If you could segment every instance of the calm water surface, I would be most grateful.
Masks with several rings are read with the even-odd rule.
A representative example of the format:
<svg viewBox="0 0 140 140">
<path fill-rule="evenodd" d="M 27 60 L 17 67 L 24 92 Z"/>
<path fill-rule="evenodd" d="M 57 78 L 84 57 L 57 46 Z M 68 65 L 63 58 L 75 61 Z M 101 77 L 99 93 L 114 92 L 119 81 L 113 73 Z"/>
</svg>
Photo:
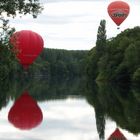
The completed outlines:
<svg viewBox="0 0 140 140">
<path fill-rule="evenodd" d="M 139 89 L 119 88 L 110 87 L 106 85 L 93 86 L 93 84 L 86 84 L 81 80 L 77 79 L 73 80 L 67 80 L 63 81 L 57 80 L 49 82 L 46 80 L 39 80 L 35 79 L 23 85 L 24 82 L 13 82 L 12 85 L 9 82 L 1 85 L 1 98 L 0 127 L 0 140 L 56 140 L 99 140 L 103 139 L 106 140 L 113 132 L 118 127 L 119 129 L 128 140 L 140 140 L 140 128 L 139 124 L 140 120 L 140 94 Z M 43 119 L 41 121 L 38 114 L 41 109 Z M 36 110 L 33 108 L 37 108 Z M 32 108 L 28 107 L 31 106 Z"/>
</svg>

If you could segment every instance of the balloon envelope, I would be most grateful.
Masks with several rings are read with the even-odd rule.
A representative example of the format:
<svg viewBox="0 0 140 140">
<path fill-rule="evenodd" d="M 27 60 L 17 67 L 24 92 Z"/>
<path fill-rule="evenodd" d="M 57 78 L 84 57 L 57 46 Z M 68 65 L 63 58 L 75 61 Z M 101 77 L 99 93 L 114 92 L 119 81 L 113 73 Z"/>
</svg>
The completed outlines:
<svg viewBox="0 0 140 140">
<path fill-rule="evenodd" d="M 44 43 L 42 37 L 38 34 L 32 31 L 28 30 L 21 30 L 23 31 L 16 32 L 11 36 L 10 41 L 13 46 L 13 50 L 16 51 L 16 55 L 19 60 L 19 61 L 23 66 L 25 69 L 29 67 L 29 65 L 31 65 L 35 59 L 36 59 L 43 49 Z"/>
<path fill-rule="evenodd" d="M 28 130 L 33 128 L 37 126 L 42 122 L 43 116 L 42 112 L 38 105 L 37 106 L 37 102 L 31 97 L 27 91 L 25 91 L 15 102 L 13 106 L 11 108 L 8 114 L 8 118 L 9 122 L 15 126 L 17 128 L 24 130 Z"/>
<path fill-rule="evenodd" d="M 118 26 L 126 19 L 129 14 L 130 9 L 129 5 L 125 2 L 121 1 L 115 1 L 111 3 L 110 3 L 108 7 L 108 13 L 111 18 L 116 24 Z"/>
</svg>

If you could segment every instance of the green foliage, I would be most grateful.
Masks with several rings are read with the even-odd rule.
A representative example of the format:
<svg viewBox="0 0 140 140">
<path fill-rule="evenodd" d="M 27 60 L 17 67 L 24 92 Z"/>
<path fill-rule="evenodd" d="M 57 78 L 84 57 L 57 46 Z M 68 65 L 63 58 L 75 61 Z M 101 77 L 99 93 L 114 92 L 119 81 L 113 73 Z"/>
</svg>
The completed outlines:
<svg viewBox="0 0 140 140">
<path fill-rule="evenodd" d="M 98 63 L 99 60 L 101 56 L 102 56 L 106 49 L 106 29 L 105 31 L 106 26 L 106 22 L 105 20 L 101 20 L 100 25 L 98 29 L 97 37 L 96 46 L 92 49 L 90 51 L 87 57 L 87 62 L 86 69 L 88 77 L 93 78 L 91 79 L 96 79 L 97 76 L 99 72 Z"/>
<path fill-rule="evenodd" d="M 80 77 L 81 78 L 72 79 L 70 76 L 69 79 L 68 79 L 61 77 L 61 79 L 57 79 L 57 77 L 54 77 L 50 79 L 44 76 L 42 77 L 38 75 L 38 77 L 35 77 L 35 76 L 31 78 L 25 74 L 22 78 L 21 75 L 15 79 L 5 79 L 2 81 L 0 81 L 0 110 L 8 104 L 10 100 L 16 100 L 19 96 L 20 98 L 21 94 L 25 91 L 28 91 L 29 93 L 35 100 L 40 101 L 52 100 L 61 99 L 65 99 L 69 97 L 70 96 L 81 96 L 83 91 L 82 88 L 84 84 L 85 84 L 83 79 Z"/>
<path fill-rule="evenodd" d="M 100 23 L 100 27 L 99 25 L 97 36 L 96 47 L 97 53 L 99 57 L 104 53 L 106 45 L 106 21 L 105 20 L 101 20 Z"/>
<path fill-rule="evenodd" d="M 86 71 L 88 76 L 89 77 L 93 79 L 95 79 L 97 75 L 98 72 L 97 69 L 98 56 L 97 55 L 96 50 L 94 47 L 89 53 L 86 59 L 87 59 Z"/>
<path fill-rule="evenodd" d="M 91 70 L 90 75 L 94 75 L 94 81 L 96 78 L 96 81 L 109 81 L 123 83 L 129 82 L 133 81 L 134 76 L 133 76 L 136 70 L 139 68 L 140 64 L 140 27 L 136 27 L 132 29 L 128 29 L 117 35 L 117 37 L 110 39 L 106 41 L 106 46 L 104 52 L 102 52 L 102 55 L 98 55 L 98 53 L 94 48 L 90 51 L 93 52 L 89 54 L 88 59 L 88 69 L 93 69 L 94 66 L 94 70 Z M 97 36 L 97 42 L 98 40 L 98 34 Z M 96 48 L 98 48 L 98 46 L 94 47 Z M 97 57 L 97 55 L 98 56 L 98 60 Z M 89 74 L 88 71 L 87 74 Z M 90 57 L 93 56 L 95 57 Z"/>
<path fill-rule="evenodd" d="M 7 13 L 7 16 L 11 16 L 15 17 L 18 14 L 26 15 L 27 14 L 32 14 L 34 18 L 41 12 L 42 8 L 39 3 L 39 0 L 2 0 L 4 1 L 0 1 L 0 80 L 2 80 L 13 74 L 17 68 L 16 67 L 17 60 L 15 59 L 15 55 L 12 50 L 12 47 L 9 42 L 9 39 L 12 34 L 15 30 L 15 29 L 10 27 L 8 23 L 9 21 L 5 19 L 7 18 L 6 15 Z"/>
<path fill-rule="evenodd" d="M 4 1 L 0 1 L 0 15 L 3 15 L 1 14 L 6 13 L 8 17 L 9 16 L 13 16 L 13 17 L 17 15 L 18 14 L 24 14 L 24 15 L 28 14 L 28 13 L 33 15 L 34 18 L 38 16 L 37 15 L 42 11 L 42 8 L 39 2 L 39 0 L 2 0 Z"/>
<path fill-rule="evenodd" d="M 85 67 L 84 63 L 84 59 L 87 53 L 87 51 L 80 51 L 82 50 L 77 51 L 73 51 L 54 49 L 47 49 L 45 48 L 39 58 L 37 59 L 32 67 L 35 67 L 31 70 L 29 70 L 31 74 L 32 73 L 36 73 L 35 70 L 35 68 L 37 68 L 40 74 L 43 75 L 47 75 L 53 77 L 57 77 L 59 78 L 71 76 L 73 77 L 76 76 L 80 76 L 84 74 L 84 67 Z M 39 66 L 41 67 L 38 67 Z"/>
<path fill-rule="evenodd" d="M 139 68 L 134 72 L 133 77 L 133 82 L 139 84 L 140 84 L 140 68 Z"/>
<path fill-rule="evenodd" d="M 7 27 L 8 21 L 7 21 L 3 19 L 2 22 L 3 20 L 3 25 L 1 29 L 0 36 L 0 80 L 2 80 L 6 78 L 8 76 L 9 76 L 10 73 L 14 66 L 15 56 L 12 52 L 11 50 L 12 46 L 9 44 L 9 40 L 8 40 L 11 35 L 14 31 L 14 29 L 11 29 Z"/>
<path fill-rule="evenodd" d="M 140 41 L 136 41 L 135 43 L 129 45 L 129 46 L 125 51 L 125 56 L 124 61 L 129 69 L 130 73 L 132 73 L 133 75 L 134 72 L 140 64 L 140 46 L 139 48 L 140 44 Z"/>
</svg>

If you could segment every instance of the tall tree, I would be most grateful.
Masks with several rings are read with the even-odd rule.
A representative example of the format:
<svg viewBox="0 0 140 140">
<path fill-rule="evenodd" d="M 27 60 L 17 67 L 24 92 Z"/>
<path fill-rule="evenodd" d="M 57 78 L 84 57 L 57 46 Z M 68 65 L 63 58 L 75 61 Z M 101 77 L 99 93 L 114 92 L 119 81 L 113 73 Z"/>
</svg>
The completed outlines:
<svg viewBox="0 0 140 140">
<path fill-rule="evenodd" d="M 106 45 L 106 21 L 105 20 L 101 20 L 100 22 L 100 26 L 98 28 L 97 39 L 96 43 L 96 47 L 97 53 L 99 57 L 104 53 Z"/>
<path fill-rule="evenodd" d="M 101 20 L 100 23 L 97 34 L 97 37 L 96 46 L 91 49 L 87 58 L 87 64 L 86 69 L 88 76 L 94 80 L 95 80 L 98 75 L 99 68 L 98 67 L 98 63 L 103 54 L 104 52 L 105 54 L 106 42 L 106 22 L 105 20 Z"/>
</svg>

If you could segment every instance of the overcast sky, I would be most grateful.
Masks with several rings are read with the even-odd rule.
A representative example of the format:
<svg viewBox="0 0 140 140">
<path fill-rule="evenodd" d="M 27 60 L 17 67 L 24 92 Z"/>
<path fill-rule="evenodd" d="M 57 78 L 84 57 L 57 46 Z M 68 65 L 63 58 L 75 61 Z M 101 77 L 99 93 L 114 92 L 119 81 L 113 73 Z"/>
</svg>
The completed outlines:
<svg viewBox="0 0 140 140">
<path fill-rule="evenodd" d="M 105 19 L 106 20 L 106 24 L 107 36 L 108 38 L 113 37 L 114 37 L 119 33 L 125 29 L 128 28 L 132 28 L 136 26 L 140 25 L 140 0 L 123 0 L 126 2 L 130 5 L 130 13 L 126 20 L 121 24 L 120 29 L 121 30 L 117 30 L 117 26 L 116 25 L 110 18 L 107 12 L 107 8 L 110 3 L 114 1 L 115 0 L 41 0 L 44 9 L 37 19 L 33 19 L 31 15 L 23 16 L 25 17 L 19 18 L 11 19 L 11 25 L 15 27 L 17 31 L 18 30 L 32 30 L 40 34 L 43 38 L 45 43 L 45 47 L 48 48 L 53 48 L 73 50 L 88 50 L 95 46 L 98 27 L 101 19 Z"/>
</svg>

